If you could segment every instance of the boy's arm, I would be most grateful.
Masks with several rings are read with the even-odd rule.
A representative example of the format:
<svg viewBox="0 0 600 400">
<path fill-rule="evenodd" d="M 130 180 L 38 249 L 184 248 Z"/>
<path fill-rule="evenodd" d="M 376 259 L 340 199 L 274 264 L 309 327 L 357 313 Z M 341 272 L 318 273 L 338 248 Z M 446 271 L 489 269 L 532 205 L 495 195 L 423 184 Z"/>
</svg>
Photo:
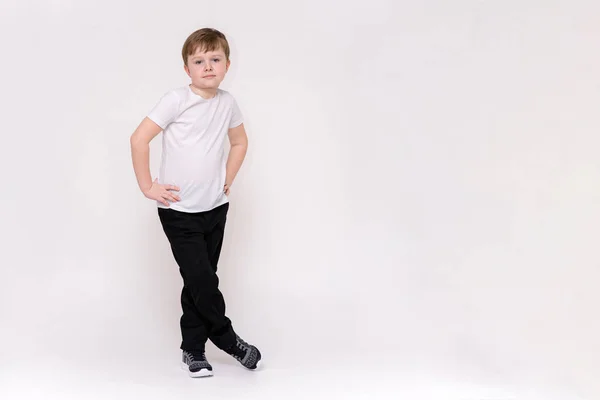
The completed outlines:
<svg viewBox="0 0 600 400">
<path fill-rule="evenodd" d="M 226 180 L 225 182 L 227 191 L 233 182 L 242 164 L 246 154 L 248 145 L 248 139 L 243 122 L 242 124 L 234 128 L 229 129 L 228 134 L 230 145 L 230 149 L 226 166 Z"/>
<path fill-rule="evenodd" d="M 152 181 L 149 164 L 149 142 L 162 131 L 161 127 L 147 117 L 145 117 L 130 138 L 132 161 L 139 188 L 145 196 L 151 199 L 160 201 L 164 204 L 168 206 L 167 200 L 172 201 L 178 201 L 179 197 L 169 191 L 173 190 L 178 191 L 179 189 L 172 185 L 162 185 Z"/>
</svg>

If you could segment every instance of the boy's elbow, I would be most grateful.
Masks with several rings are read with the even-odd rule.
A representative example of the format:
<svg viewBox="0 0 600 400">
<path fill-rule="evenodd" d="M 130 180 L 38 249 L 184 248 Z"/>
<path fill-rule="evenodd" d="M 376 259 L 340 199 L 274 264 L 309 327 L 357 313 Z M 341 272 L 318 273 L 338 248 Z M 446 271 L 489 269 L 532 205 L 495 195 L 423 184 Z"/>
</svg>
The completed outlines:
<svg viewBox="0 0 600 400">
<path fill-rule="evenodd" d="M 138 132 L 134 132 L 130 137 L 130 144 L 132 148 L 149 145 L 148 144 L 148 142 L 140 135 L 136 133 Z"/>
<path fill-rule="evenodd" d="M 246 136 L 242 137 L 232 143 L 232 146 L 238 146 L 242 148 L 247 148 L 248 146 L 248 140 Z"/>
<path fill-rule="evenodd" d="M 238 142 L 240 143 L 233 144 L 232 147 L 233 147 L 240 150 L 244 152 L 246 152 L 248 148 L 248 143 L 246 142 Z"/>
</svg>

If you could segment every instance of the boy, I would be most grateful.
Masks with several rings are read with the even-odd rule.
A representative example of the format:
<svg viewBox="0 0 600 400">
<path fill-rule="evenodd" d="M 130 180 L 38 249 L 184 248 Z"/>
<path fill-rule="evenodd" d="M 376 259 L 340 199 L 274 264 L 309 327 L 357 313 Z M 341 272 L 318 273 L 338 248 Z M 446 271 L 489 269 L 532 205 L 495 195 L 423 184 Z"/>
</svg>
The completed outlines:
<svg viewBox="0 0 600 400">
<path fill-rule="evenodd" d="M 209 339 L 219 348 L 236 358 L 245 367 L 254 371 L 259 365 L 262 355 L 256 347 L 245 342 L 234 331 L 230 320 L 225 314 L 225 302 L 218 286 L 217 265 L 221 249 L 229 204 L 228 199 L 230 188 L 243 162 L 247 149 L 247 138 L 241 113 L 233 96 L 219 87 L 230 66 L 230 48 L 224 35 L 217 30 L 206 28 L 192 33 L 185 42 L 182 51 L 185 71 L 191 79 L 191 84 L 167 92 L 142 121 L 131 137 L 132 160 L 139 187 L 147 198 L 157 201 L 158 215 L 183 279 L 181 297 L 182 315 L 180 320 L 182 365 L 192 377 L 212 376 L 212 368 L 205 356 L 205 343 Z M 149 166 L 149 142 L 163 130 L 162 159 L 158 178 L 152 181 Z M 225 135 L 229 138 L 231 148 L 226 160 L 224 152 Z"/>
</svg>

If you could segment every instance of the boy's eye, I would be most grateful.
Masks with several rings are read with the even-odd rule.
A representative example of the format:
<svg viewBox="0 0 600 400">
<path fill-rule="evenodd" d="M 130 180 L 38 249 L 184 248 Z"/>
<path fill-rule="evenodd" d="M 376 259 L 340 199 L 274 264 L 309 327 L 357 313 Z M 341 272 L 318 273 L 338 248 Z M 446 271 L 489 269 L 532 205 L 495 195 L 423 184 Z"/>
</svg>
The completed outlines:
<svg viewBox="0 0 600 400">
<path fill-rule="evenodd" d="M 218 62 L 221 60 L 219 59 L 213 59 L 213 61 Z"/>
<path fill-rule="evenodd" d="M 202 62 L 203 61 L 200 60 L 196 61 L 196 64 L 198 64 Z"/>
</svg>

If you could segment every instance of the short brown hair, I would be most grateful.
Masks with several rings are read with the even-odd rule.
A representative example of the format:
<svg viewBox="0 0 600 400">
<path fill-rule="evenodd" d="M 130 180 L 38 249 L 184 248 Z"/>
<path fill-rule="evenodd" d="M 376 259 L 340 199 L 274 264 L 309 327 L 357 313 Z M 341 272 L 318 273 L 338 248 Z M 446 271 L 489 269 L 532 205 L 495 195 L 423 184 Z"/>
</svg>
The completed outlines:
<svg viewBox="0 0 600 400">
<path fill-rule="evenodd" d="M 209 28 L 202 28 L 192 33 L 186 40 L 182 49 L 182 57 L 185 65 L 187 65 L 188 57 L 196 52 L 199 47 L 202 52 L 222 50 L 225 54 L 227 60 L 229 60 L 230 54 L 230 50 L 228 42 L 224 34 L 215 29 Z"/>
</svg>

